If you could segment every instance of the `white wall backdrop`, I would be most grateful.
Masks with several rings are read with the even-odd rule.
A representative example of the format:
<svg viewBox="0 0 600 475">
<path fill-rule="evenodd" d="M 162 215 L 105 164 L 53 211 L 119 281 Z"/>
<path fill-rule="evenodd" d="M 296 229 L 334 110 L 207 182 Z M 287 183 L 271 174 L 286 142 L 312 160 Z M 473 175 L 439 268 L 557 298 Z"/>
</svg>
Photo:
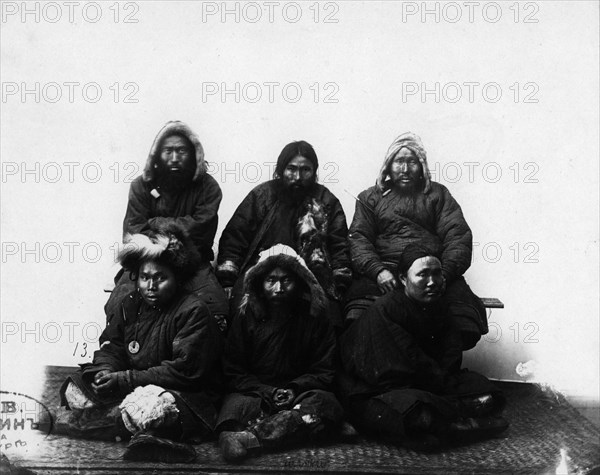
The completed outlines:
<svg viewBox="0 0 600 475">
<path fill-rule="evenodd" d="M 321 162 L 320 179 L 342 202 L 350 224 L 354 211 L 354 196 L 373 183 L 388 145 L 398 134 L 410 130 L 422 136 L 436 180 L 446 184 L 462 206 L 476 241 L 473 264 L 465 276 L 476 294 L 500 298 L 507 307 L 490 314 L 491 331 L 467 357 L 466 365 L 494 377 L 521 380 L 514 370 L 519 361 L 537 360 L 538 378 L 574 395 L 598 397 L 599 376 L 598 241 L 599 114 L 598 107 L 598 2 L 590 2 L 313 2 L 3 2 L 1 30 L 1 244 L 2 390 L 35 391 L 43 364 L 72 365 L 90 360 L 103 322 L 104 287 L 115 274 L 114 247 L 120 240 L 129 182 L 140 172 L 154 136 L 167 120 L 184 120 L 200 135 L 212 172 L 224 192 L 218 236 L 242 198 L 255 184 L 269 179 L 280 149 L 291 140 L 304 139 L 313 144 Z"/>
</svg>

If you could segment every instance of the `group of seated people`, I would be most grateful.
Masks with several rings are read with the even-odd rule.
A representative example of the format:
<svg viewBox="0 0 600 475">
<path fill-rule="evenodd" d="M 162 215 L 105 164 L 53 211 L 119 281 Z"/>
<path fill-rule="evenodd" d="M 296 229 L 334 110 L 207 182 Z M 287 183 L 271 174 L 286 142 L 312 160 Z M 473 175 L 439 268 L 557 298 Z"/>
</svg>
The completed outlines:
<svg viewBox="0 0 600 475">
<path fill-rule="evenodd" d="M 459 206 L 444 186 L 431 180 L 421 139 L 410 132 L 399 136 L 389 148 L 376 184 L 359 195 L 350 231 L 339 200 L 317 181 L 318 159 L 312 146 L 303 141 L 288 143 L 279 156 L 273 179 L 253 189 L 236 210 L 220 238 L 216 272 L 211 265 L 221 194 L 219 184 L 208 174 L 202 144 L 187 124 L 168 122 L 153 142 L 143 174 L 132 182 L 124 224 L 124 244 L 118 258 L 122 267 L 105 308 L 107 324 L 92 362 L 69 376 L 60 389 L 62 406 L 55 421 L 56 432 L 84 438 L 129 441 L 124 457 L 134 460 L 191 461 L 197 456 L 192 444 L 217 438 L 221 452 L 228 462 L 240 462 L 253 453 L 356 433 L 375 435 L 416 450 L 436 450 L 452 444 L 495 436 L 509 427 L 500 414 L 506 401 L 486 377 L 461 367 L 463 351 L 472 348 L 487 330 L 485 310 L 462 276 L 471 263 L 472 235 Z"/>
</svg>

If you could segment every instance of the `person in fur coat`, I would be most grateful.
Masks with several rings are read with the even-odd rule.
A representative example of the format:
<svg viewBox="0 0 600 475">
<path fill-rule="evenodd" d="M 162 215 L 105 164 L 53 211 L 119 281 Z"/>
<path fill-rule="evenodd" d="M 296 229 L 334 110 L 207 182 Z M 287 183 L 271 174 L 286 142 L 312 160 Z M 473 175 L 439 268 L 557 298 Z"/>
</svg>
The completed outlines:
<svg viewBox="0 0 600 475">
<path fill-rule="evenodd" d="M 239 205 L 223 232 L 219 244 L 218 263 L 216 274 L 224 288 L 233 288 L 232 309 L 236 309 L 240 301 L 244 274 L 257 260 L 260 252 L 278 243 L 284 244 L 294 249 L 305 261 L 308 267 L 314 274 L 330 299 L 330 316 L 335 325 L 341 325 L 342 321 L 339 302 L 351 280 L 350 261 L 348 249 L 346 217 L 339 201 L 326 187 L 317 183 L 318 158 L 312 146 L 303 140 L 285 145 L 278 158 L 273 179 L 254 188 Z"/>
<path fill-rule="evenodd" d="M 85 365 L 67 379 L 60 390 L 63 408 L 56 423 L 57 431 L 78 437 L 108 439 L 131 437 L 126 458 L 168 461 L 192 460 L 196 454 L 191 446 L 173 442 L 187 439 L 204 440 L 212 435 L 217 414 L 216 409 L 222 388 L 220 361 L 223 345 L 221 332 L 207 307 L 199 297 L 186 291 L 185 286 L 195 274 L 200 257 L 195 247 L 182 228 L 172 222 L 158 228 L 151 227 L 146 234 L 127 235 L 127 244 L 120 253 L 120 264 L 136 277 L 136 290 L 125 296 L 108 317 L 107 327 L 100 336 L 100 348 L 94 353 L 93 362 Z"/>
<path fill-rule="evenodd" d="M 348 413 L 359 430 L 386 437 L 415 449 L 432 450 L 447 444 L 494 436 L 507 429 L 508 423 L 499 415 L 506 401 L 499 390 L 484 376 L 462 368 L 462 339 L 459 331 L 448 318 L 448 306 L 444 303 L 445 281 L 441 261 L 428 250 L 412 243 L 405 248 L 397 265 L 400 284 L 398 288 L 387 293 L 366 310 L 366 314 L 350 325 L 340 340 L 340 352 L 344 370 L 339 376 L 340 393 Z"/>
<path fill-rule="evenodd" d="M 212 248 L 218 222 L 217 214 L 222 198 L 222 192 L 216 180 L 208 174 L 202 145 L 197 135 L 185 123 L 178 121 L 169 121 L 158 133 L 151 147 L 142 175 L 133 180 L 130 187 L 128 203 L 123 225 L 123 235 L 142 233 L 146 234 L 152 227 L 159 227 L 171 223 L 175 223 L 187 232 L 201 257 L 194 276 L 188 283 L 188 287 L 203 299 L 221 326 L 225 328 L 229 307 L 226 297 L 214 274 L 211 262 L 214 257 Z M 110 313 L 112 309 L 134 286 L 128 274 L 122 271 L 115 278 L 116 285 L 106 306 L 106 314 Z"/>
<path fill-rule="evenodd" d="M 367 306 L 378 297 L 399 287 L 396 264 L 405 248 L 412 243 L 418 244 L 440 255 L 443 273 L 447 287 L 444 297 L 449 307 L 452 320 L 462 334 L 464 350 L 472 348 L 488 329 L 485 309 L 481 301 L 470 289 L 462 275 L 471 265 L 472 245 L 472 234 L 459 205 L 445 186 L 431 180 L 426 153 L 420 138 L 409 132 L 397 137 L 387 151 L 376 185 L 359 194 L 349 234 L 350 248 L 355 279 L 346 296 L 346 316 L 351 320 L 359 317 Z"/>
<path fill-rule="evenodd" d="M 343 417 L 342 409 L 332 391 L 336 338 L 326 312 L 328 306 L 326 297 L 321 287 L 300 256 L 290 247 L 279 244 L 260 253 L 258 262 L 246 272 L 244 283 L 244 296 L 227 338 L 223 366 L 229 392 L 226 396 L 218 418 L 219 445 L 226 460 L 236 462 L 243 460 L 252 450 L 274 448 L 326 435 L 339 428 Z"/>
</svg>

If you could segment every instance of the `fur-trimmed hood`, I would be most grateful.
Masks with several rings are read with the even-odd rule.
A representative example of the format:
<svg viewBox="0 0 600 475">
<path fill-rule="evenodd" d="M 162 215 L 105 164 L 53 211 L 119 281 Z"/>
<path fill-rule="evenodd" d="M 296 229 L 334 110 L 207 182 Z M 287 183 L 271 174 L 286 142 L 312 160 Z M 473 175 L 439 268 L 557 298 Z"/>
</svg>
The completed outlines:
<svg viewBox="0 0 600 475">
<path fill-rule="evenodd" d="M 198 136 L 192 130 L 188 125 L 180 121 L 169 121 L 158 133 L 151 147 L 143 172 L 143 180 L 147 182 L 156 179 L 155 172 L 156 172 L 155 165 L 160 153 L 160 147 L 164 139 L 169 136 L 174 134 L 183 135 L 191 142 L 195 149 L 196 169 L 192 181 L 197 180 L 206 173 L 207 169 L 206 163 L 204 157 L 204 151 Z"/>
<path fill-rule="evenodd" d="M 390 178 L 388 171 L 392 161 L 398 152 L 403 148 L 407 148 L 412 151 L 419 160 L 423 169 L 424 186 L 423 191 L 425 194 L 429 193 L 431 186 L 431 176 L 427 162 L 426 152 L 419 136 L 410 132 L 406 132 L 397 137 L 389 147 L 385 157 L 383 165 L 381 169 L 376 184 L 383 191 L 387 186 L 387 182 Z"/>
<path fill-rule="evenodd" d="M 120 263 L 126 270 L 135 275 L 138 271 L 141 263 L 147 260 L 152 260 L 171 267 L 180 283 L 187 283 L 196 273 L 201 261 L 201 257 L 187 233 L 182 227 L 175 223 L 168 223 L 163 226 L 152 227 L 147 234 L 126 234 L 124 241 L 125 245 L 119 254 L 118 259 Z"/>
<path fill-rule="evenodd" d="M 305 261 L 290 247 L 282 244 L 278 244 L 260 253 L 258 262 L 246 272 L 243 286 L 244 294 L 240 306 L 240 312 L 244 313 L 248 307 L 257 315 L 266 313 L 264 298 L 262 296 L 262 282 L 266 274 L 277 266 L 293 272 L 305 285 L 308 290 L 300 297 L 310 304 L 310 315 L 316 317 L 324 313 L 327 307 L 327 298 L 323 289 L 312 272 L 307 268 Z"/>
</svg>

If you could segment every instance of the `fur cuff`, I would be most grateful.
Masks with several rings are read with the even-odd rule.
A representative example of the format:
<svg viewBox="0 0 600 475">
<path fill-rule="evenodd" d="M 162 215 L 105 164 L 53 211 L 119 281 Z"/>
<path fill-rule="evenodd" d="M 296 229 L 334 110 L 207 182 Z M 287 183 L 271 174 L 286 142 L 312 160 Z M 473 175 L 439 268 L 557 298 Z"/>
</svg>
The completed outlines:
<svg viewBox="0 0 600 475">
<path fill-rule="evenodd" d="M 345 287 L 349 286 L 352 280 L 352 271 L 346 267 L 341 268 L 333 270 L 333 277 L 335 282 L 337 286 L 345 286 Z"/>
<path fill-rule="evenodd" d="M 239 268 L 236 264 L 231 261 L 227 260 L 217 266 L 215 270 L 215 274 L 220 283 L 224 286 L 232 286 L 235 282 L 238 276 L 239 272 Z"/>
</svg>

